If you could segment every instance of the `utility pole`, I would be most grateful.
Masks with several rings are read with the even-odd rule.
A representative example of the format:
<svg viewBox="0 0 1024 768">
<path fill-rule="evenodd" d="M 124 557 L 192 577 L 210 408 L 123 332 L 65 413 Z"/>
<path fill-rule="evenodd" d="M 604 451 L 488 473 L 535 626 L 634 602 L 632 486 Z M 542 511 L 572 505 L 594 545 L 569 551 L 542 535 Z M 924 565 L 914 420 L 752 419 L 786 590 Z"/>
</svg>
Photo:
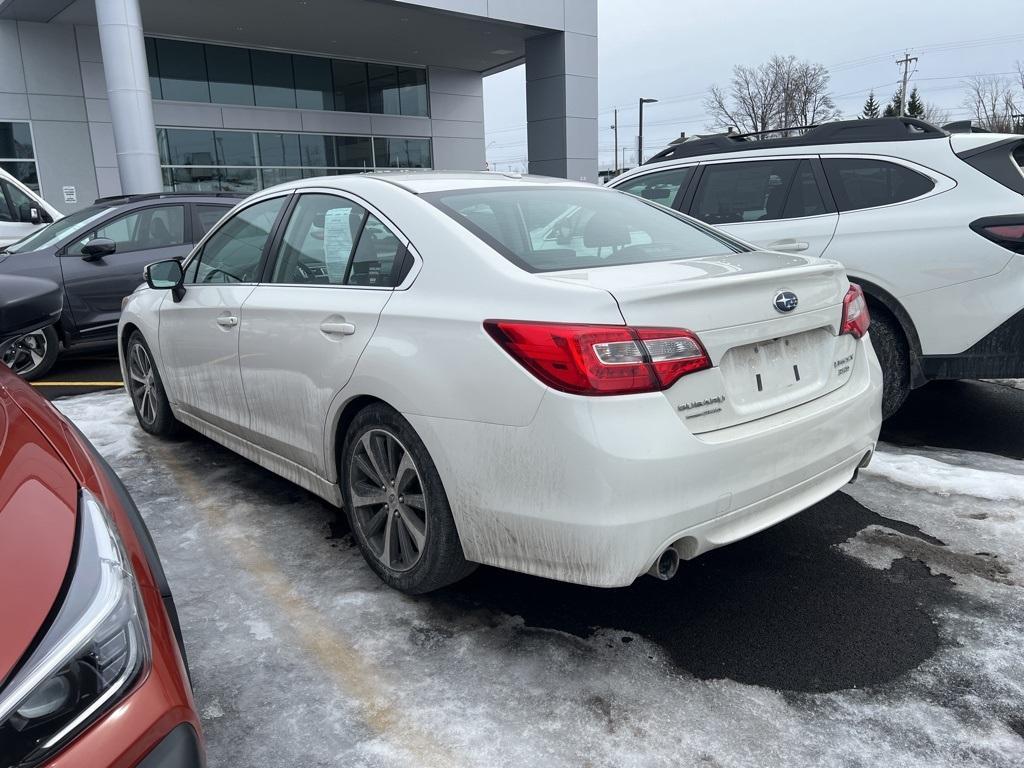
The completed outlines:
<svg viewBox="0 0 1024 768">
<path fill-rule="evenodd" d="M 614 132 L 614 171 L 617 176 L 619 172 L 618 139 L 618 127 L 617 108 L 614 111 L 614 121 L 611 127 Z"/>
<path fill-rule="evenodd" d="M 659 100 L 652 98 L 639 98 L 639 124 L 638 143 L 637 166 L 642 165 L 643 163 L 643 121 L 644 103 L 656 103 Z"/>
<path fill-rule="evenodd" d="M 905 51 L 904 58 L 896 61 L 897 65 L 902 65 L 903 69 L 901 93 L 901 105 L 900 116 L 906 116 L 907 104 L 907 88 L 909 76 L 909 67 L 911 63 L 915 63 L 919 60 L 915 57 L 910 57 L 908 52 Z"/>
</svg>

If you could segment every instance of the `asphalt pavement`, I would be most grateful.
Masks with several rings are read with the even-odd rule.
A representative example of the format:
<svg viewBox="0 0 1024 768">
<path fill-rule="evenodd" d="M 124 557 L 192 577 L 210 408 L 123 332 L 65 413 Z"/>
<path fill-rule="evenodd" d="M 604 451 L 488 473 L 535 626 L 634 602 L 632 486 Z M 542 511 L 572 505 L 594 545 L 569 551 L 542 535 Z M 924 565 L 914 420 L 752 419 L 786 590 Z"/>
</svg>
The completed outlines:
<svg viewBox="0 0 1024 768">
<path fill-rule="evenodd" d="M 33 384 L 43 396 L 50 400 L 93 392 L 115 389 L 122 386 L 121 375 L 116 351 L 112 348 L 100 348 L 66 352 L 62 355 L 48 374 Z"/>
</svg>

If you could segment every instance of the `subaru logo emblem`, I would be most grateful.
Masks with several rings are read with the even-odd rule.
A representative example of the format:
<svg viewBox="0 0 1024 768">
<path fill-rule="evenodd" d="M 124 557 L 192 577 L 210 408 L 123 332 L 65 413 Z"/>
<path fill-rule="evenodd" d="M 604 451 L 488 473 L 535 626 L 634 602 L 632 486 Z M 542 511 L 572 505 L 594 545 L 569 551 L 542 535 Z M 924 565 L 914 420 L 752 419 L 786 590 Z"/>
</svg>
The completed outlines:
<svg viewBox="0 0 1024 768">
<path fill-rule="evenodd" d="M 781 313 L 786 313 L 795 309 L 798 305 L 798 297 L 794 292 L 787 290 L 781 290 L 775 296 L 773 302 L 775 309 Z"/>
</svg>

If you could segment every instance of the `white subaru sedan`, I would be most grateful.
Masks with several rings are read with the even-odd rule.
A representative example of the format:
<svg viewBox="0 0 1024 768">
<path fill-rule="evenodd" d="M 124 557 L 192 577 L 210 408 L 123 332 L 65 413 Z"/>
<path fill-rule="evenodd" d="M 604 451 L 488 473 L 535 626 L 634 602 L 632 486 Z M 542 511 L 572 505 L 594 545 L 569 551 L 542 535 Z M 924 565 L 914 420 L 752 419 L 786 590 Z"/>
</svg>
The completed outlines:
<svg viewBox="0 0 1024 768">
<path fill-rule="evenodd" d="M 213 229 L 184 262 L 164 261 L 146 267 L 146 284 L 126 299 L 119 332 L 122 371 L 143 430 L 163 436 L 182 423 L 345 509 L 356 540 L 371 568 L 388 584 L 407 593 L 423 593 L 457 581 L 480 563 L 602 588 L 627 585 L 644 573 L 669 579 L 683 559 L 756 533 L 806 508 L 849 482 L 871 457 L 880 427 L 881 372 L 867 336 L 869 317 L 861 291 L 834 261 L 760 251 L 674 211 L 624 193 L 558 179 L 424 172 L 309 179 L 267 189 L 241 203 Z"/>
</svg>

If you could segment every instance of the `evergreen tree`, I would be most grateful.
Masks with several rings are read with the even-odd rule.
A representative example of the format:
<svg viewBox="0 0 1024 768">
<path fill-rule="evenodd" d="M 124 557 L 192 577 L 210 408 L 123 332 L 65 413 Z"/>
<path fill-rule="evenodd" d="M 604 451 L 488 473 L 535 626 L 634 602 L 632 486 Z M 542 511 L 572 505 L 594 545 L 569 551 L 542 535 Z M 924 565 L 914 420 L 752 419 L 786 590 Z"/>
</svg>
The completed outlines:
<svg viewBox="0 0 1024 768">
<path fill-rule="evenodd" d="M 907 105 L 907 116 L 922 119 L 926 116 L 926 108 L 918 93 L 918 90 L 915 86 L 910 93 Z"/>
<path fill-rule="evenodd" d="M 901 92 L 898 88 L 893 96 L 892 100 L 888 103 L 884 109 L 883 114 L 884 117 L 897 117 L 901 116 Z"/>
<path fill-rule="evenodd" d="M 861 119 L 869 119 L 878 118 L 880 115 L 880 108 L 878 103 L 875 98 L 873 90 L 869 94 L 868 98 L 865 102 L 862 113 Z"/>
</svg>

